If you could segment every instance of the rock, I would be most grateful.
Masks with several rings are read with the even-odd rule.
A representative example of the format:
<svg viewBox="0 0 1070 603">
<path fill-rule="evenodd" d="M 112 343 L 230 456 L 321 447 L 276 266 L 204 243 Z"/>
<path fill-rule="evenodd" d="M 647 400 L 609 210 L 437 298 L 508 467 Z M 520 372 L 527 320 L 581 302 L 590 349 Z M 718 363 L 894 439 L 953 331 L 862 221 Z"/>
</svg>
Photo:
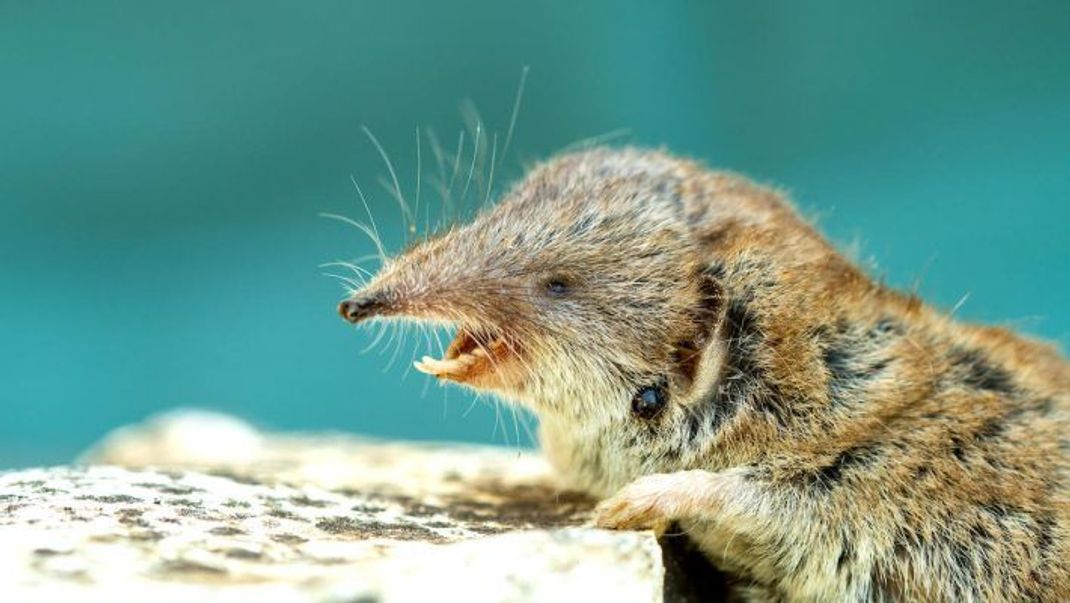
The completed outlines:
<svg viewBox="0 0 1070 603">
<path fill-rule="evenodd" d="M 91 464 L 112 464 L 132 468 L 150 467 L 192 470 L 266 483 L 315 485 L 323 488 L 361 490 L 414 496 L 443 495 L 470 492 L 473 483 L 481 487 L 518 485 L 555 489 L 552 474 L 546 462 L 532 450 L 456 444 L 394 442 L 343 434 L 326 433 L 306 434 L 264 434 L 234 417 L 201 411 L 177 411 L 148 420 L 145 424 L 118 429 L 82 456 L 79 462 Z"/>
<path fill-rule="evenodd" d="M 412 601 L 464 599 L 470 601 L 550 601 L 569 600 L 660 601 L 667 590 L 661 549 L 651 532 L 611 532 L 588 527 L 593 501 L 556 486 L 544 461 L 534 452 L 475 446 L 389 443 L 341 435 L 275 435 L 260 432 L 234 418 L 204 413 L 173 414 L 113 434 L 83 457 L 85 465 L 0 473 L 0 599 L 7 601 L 126 601 L 141 597 L 154 601 Z"/>
</svg>

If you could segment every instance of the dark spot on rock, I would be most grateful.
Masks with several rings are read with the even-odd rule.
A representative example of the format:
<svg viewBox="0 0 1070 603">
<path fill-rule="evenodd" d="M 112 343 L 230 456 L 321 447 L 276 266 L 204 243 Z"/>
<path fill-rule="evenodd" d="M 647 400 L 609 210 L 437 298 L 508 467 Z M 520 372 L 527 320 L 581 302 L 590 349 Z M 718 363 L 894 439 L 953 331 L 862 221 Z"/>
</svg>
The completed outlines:
<svg viewBox="0 0 1070 603">
<path fill-rule="evenodd" d="M 431 516 L 443 514 L 446 511 L 443 507 L 435 505 L 423 503 L 412 503 L 406 506 L 406 510 L 408 514 L 416 516 Z"/>
<path fill-rule="evenodd" d="M 378 504 L 369 502 L 367 503 L 360 503 L 351 507 L 351 510 L 359 512 L 370 513 L 378 513 L 384 511 L 388 507 Z"/>
<path fill-rule="evenodd" d="M 251 507 L 251 503 L 247 501 L 240 500 L 234 499 L 229 499 L 223 503 L 222 502 L 222 506 L 230 508 L 247 508 Z"/>
<path fill-rule="evenodd" d="M 203 489 L 183 486 L 181 487 L 175 486 L 168 486 L 162 485 L 156 489 L 165 494 L 183 496 L 203 491 Z"/>
<path fill-rule="evenodd" d="M 354 598 L 345 600 L 339 603 L 381 603 L 381 598 L 373 594 L 361 594 Z"/>
<path fill-rule="evenodd" d="M 485 524 L 475 523 L 473 524 L 465 525 L 465 529 L 471 532 L 483 535 L 494 535 L 503 533 L 509 531 L 510 528 Z"/>
<path fill-rule="evenodd" d="M 248 533 L 244 530 L 233 526 L 219 526 L 209 530 L 209 533 L 218 536 L 229 536 L 242 535 Z"/>
<path fill-rule="evenodd" d="M 394 540 L 405 540 L 435 542 L 441 542 L 445 539 L 436 533 L 420 525 L 400 522 L 396 523 L 388 523 L 376 521 L 359 521 L 349 517 L 341 516 L 323 518 L 316 522 L 316 527 L 333 535 L 357 537 L 363 539 L 382 538 Z"/>
<path fill-rule="evenodd" d="M 257 561 L 262 560 L 264 556 L 262 552 L 241 548 L 229 548 L 224 553 L 227 558 L 251 561 Z"/>
<path fill-rule="evenodd" d="M 446 512 L 452 518 L 464 520 L 483 521 L 489 520 L 512 527 L 524 527 L 541 528 L 577 525 L 586 519 L 586 515 L 593 507 L 594 503 L 591 498 L 581 493 L 572 491 L 559 491 L 547 486 L 535 485 L 505 485 L 494 482 L 485 482 L 474 485 L 477 493 L 489 495 L 499 500 L 497 504 L 458 499 L 448 501 Z"/>
<path fill-rule="evenodd" d="M 69 555 L 71 551 L 63 551 L 47 548 L 38 548 L 33 550 L 33 555 L 41 557 L 49 557 L 65 555 Z"/>
<path fill-rule="evenodd" d="M 308 541 L 308 539 L 294 534 L 286 533 L 281 533 L 270 536 L 272 540 L 284 544 L 293 545 L 302 544 Z"/>
<path fill-rule="evenodd" d="M 118 520 L 120 524 L 130 527 L 136 527 L 147 528 L 150 524 L 141 517 L 145 511 L 138 509 L 123 509 L 118 514 Z"/>
<path fill-rule="evenodd" d="M 218 469 L 214 469 L 207 472 L 209 475 L 226 478 L 238 483 L 249 485 L 259 485 L 263 483 L 249 475 L 240 474 L 230 470 Z"/>
<path fill-rule="evenodd" d="M 282 507 L 274 507 L 269 509 L 266 514 L 272 517 L 291 520 L 301 520 L 301 517 L 292 512 L 281 508 Z"/>
<path fill-rule="evenodd" d="M 157 568 L 158 573 L 166 575 L 198 575 L 219 577 L 227 574 L 227 570 L 224 568 L 193 561 L 181 559 L 162 562 Z"/>
<path fill-rule="evenodd" d="M 218 513 L 210 511 L 202 507 L 185 506 L 175 508 L 175 513 L 181 517 L 188 517 L 198 519 L 204 521 L 226 521 L 226 517 Z"/>
<path fill-rule="evenodd" d="M 321 519 L 315 524 L 317 528 L 333 534 L 345 534 L 363 531 L 365 525 L 351 518 L 338 516 L 338 517 Z"/>
<path fill-rule="evenodd" d="M 175 498 L 171 499 L 168 499 L 168 503 L 175 506 L 186 507 L 197 507 L 202 506 L 200 502 L 195 500 L 184 498 Z"/>
<path fill-rule="evenodd" d="M 164 494 L 185 496 L 197 492 L 203 491 L 203 489 L 186 486 L 178 486 L 153 482 L 144 482 L 133 485 L 154 490 Z"/>
<path fill-rule="evenodd" d="M 165 538 L 166 534 L 157 530 L 147 529 L 137 529 L 128 533 L 127 538 L 132 541 L 151 542 L 156 542 Z"/>
<path fill-rule="evenodd" d="M 81 495 L 76 497 L 76 500 L 90 501 L 108 504 L 131 504 L 144 502 L 142 499 L 127 495 Z"/>
<path fill-rule="evenodd" d="M 300 506 L 319 508 L 324 508 L 334 504 L 328 501 L 313 499 L 303 494 L 289 498 L 291 503 Z"/>
<path fill-rule="evenodd" d="M 443 508 L 439 506 L 426 503 L 410 496 L 397 494 L 387 497 L 393 502 L 403 507 L 407 515 L 425 516 L 440 514 L 444 512 Z M 381 506 L 377 507 L 375 503 L 354 505 L 353 510 L 369 512 L 376 512 L 384 510 L 386 507 Z"/>
</svg>

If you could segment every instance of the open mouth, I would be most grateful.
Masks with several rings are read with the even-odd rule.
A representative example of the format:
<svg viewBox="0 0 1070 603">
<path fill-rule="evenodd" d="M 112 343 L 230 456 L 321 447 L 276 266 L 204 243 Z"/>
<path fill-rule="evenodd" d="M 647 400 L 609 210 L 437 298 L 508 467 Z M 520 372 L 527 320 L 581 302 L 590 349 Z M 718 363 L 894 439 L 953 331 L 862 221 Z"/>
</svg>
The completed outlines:
<svg viewBox="0 0 1070 603">
<path fill-rule="evenodd" d="M 487 386 L 504 384 L 503 366 L 516 352 L 515 346 L 510 344 L 502 333 L 485 329 L 473 330 L 462 326 L 441 360 L 427 355 L 414 363 L 414 367 L 421 372 L 443 379 L 451 380 L 472 385 Z"/>
</svg>

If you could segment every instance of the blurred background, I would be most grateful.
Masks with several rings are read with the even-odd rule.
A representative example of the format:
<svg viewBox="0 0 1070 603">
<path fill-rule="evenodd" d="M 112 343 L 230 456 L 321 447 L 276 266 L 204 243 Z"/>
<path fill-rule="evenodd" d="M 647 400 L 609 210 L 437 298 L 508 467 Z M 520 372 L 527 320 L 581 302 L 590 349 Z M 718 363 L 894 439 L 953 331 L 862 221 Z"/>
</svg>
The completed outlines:
<svg viewBox="0 0 1070 603">
<path fill-rule="evenodd" d="M 434 208 L 435 155 L 426 134 L 433 130 L 451 154 L 473 104 L 485 123 L 482 140 L 504 141 L 523 67 L 531 68 L 509 152 L 497 157 L 496 192 L 520 174 L 524 165 L 584 139 L 608 134 L 614 143 L 660 146 L 785 187 L 833 240 L 869 261 L 875 274 L 900 287 L 917 289 L 931 301 L 968 319 L 1009 325 L 1066 346 L 1070 339 L 1070 4 L 1062 0 L 1030 3 L 901 1 L 864 7 L 855 2 L 707 2 L 531 1 L 159 2 L 0 2 L 0 467 L 65 462 L 111 428 L 178 405 L 231 412 L 273 429 L 341 429 L 398 438 L 472 440 L 514 445 L 529 440 L 509 415 L 407 368 L 428 349 L 411 336 L 390 363 L 394 345 L 361 354 L 375 335 L 344 324 L 334 312 L 343 290 L 320 264 L 372 254 L 374 247 L 353 227 L 317 216 L 321 211 L 363 217 L 350 175 L 357 177 L 390 249 L 404 244 L 397 205 L 379 180 L 388 172 L 361 126 L 367 125 L 390 155 L 405 196 L 415 195 L 416 129 L 421 128 L 422 205 Z"/>
</svg>

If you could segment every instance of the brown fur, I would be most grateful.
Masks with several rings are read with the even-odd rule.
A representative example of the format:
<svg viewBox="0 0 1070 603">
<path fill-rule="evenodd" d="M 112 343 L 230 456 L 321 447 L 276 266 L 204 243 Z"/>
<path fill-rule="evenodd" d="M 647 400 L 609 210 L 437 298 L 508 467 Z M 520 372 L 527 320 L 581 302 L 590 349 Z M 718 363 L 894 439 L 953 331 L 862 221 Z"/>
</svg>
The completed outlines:
<svg viewBox="0 0 1070 603">
<path fill-rule="evenodd" d="M 597 522 L 611 528 L 681 525 L 716 565 L 740 577 L 747 600 L 1061 601 L 1070 599 L 1070 367 L 1054 349 L 1001 329 L 960 324 L 919 301 L 873 282 L 803 222 L 777 192 L 657 151 L 596 149 L 558 157 L 534 169 L 499 205 L 395 258 L 341 309 L 350 320 L 393 315 L 454 322 L 461 328 L 452 353 L 462 360 L 424 370 L 529 406 L 539 415 L 544 451 L 571 483 L 604 498 Z M 636 417 L 630 406 L 637 389 L 663 383 L 669 404 L 653 418 Z"/>
</svg>

